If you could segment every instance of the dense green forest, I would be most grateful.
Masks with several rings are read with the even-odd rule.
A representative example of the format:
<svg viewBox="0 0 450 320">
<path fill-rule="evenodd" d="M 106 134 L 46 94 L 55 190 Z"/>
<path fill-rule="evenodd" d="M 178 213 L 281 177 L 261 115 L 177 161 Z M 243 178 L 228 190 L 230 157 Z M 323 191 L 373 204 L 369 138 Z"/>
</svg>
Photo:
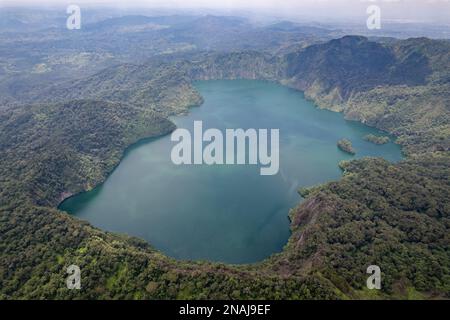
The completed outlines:
<svg viewBox="0 0 450 320">
<path fill-rule="evenodd" d="M 227 52 L 201 52 L 169 58 L 155 58 L 140 64 L 127 63 L 111 66 L 86 77 L 31 86 L 26 90 L 0 83 L 5 101 L 0 109 L 0 277 L 0 298 L 71 299 L 184 299 L 243 299 L 450 298 L 450 42 L 421 38 L 380 43 L 358 36 L 342 38 L 315 44 L 297 43 L 287 50 L 276 50 L 278 43 L 265 52 L 255 51 L 264 41 L 249 50 L 231 50 Z M 166 116 L 187 112 L 190 106 L 201 104 L 202 99 L 191 84 L 196 79 L 260 79 L 279 82 L 301 90 L 320 107 L 342 112 L 346 118 L 360 121 L 394 134 L 408 157 L 398 164 L 371 158 L 341 163 L 343 179 L 299 191 L 305 200 L 290 212 L 292 234 L 284 251 L 256 264 L 236 266 L 202 261 L 177 261 L 162 254 L 140 239 L 102 231 L 55 208 L 63 198 L 101 183 L 119 162 L 124 150 L 139 139 L 166 134 L 175 128 Z M 365 290 L 366 266 L 375 262 L 383 268 L 383 288 L 379 291 Z M 68 290 L 65 285 L 66 266 L 78 264 L 82 270 L 82 290 Z M 202 23 L 184 22 L 190 24 L 190 34 L 176 33 L 185 43 L 200 42 L 204 35 L 191 32 Z M 272 26 L 270 37 L 282 32 L 285 38 L 293 36 L 280 26 Z M 231 46 L 233 38 L 216 44 Z M 208 17 L 207 24 L 214 26 L 216 19 Z M 232 26 L 241 22 L 228 21 Z"/>
<path fill-rule="evenodd" d="M 356 154 L 356 150 L 353 147 L 351 141 L 348 141 L 350 140 L 343 138 L 345 139 L 340 139 L 337 143 L 338 148 L 345 152 L 346 152 L 353 155 Z"/>
</svg>

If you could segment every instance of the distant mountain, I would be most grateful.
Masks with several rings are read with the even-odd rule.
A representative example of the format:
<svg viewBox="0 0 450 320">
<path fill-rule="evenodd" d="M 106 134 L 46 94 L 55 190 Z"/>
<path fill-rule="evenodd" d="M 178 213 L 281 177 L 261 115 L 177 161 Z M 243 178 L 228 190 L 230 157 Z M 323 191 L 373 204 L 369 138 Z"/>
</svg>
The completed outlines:
<svg viewBox="0 0 450 320">
<path fill-rule="evenodd" d="M 309 28 L 305 26 L 288 28 L 255 25 L 243 18 L 224 16 L 154 16 L 134 15 L 117 17 L 117 12 L 85 12 L 81 30 L 66 30 L 66 16 L 60 12 L 42 13 L 4 13 L 3 10 L 0 14 L 0 25 L 11 26 L 6 29 L 0 27 L 0 92 L 5 93 L 0 96 L 0 103 L 13 103 L 21 99 L 16 94 L 18 89 L 25 87 L 35 88 L 51 82 L 55 83 L 72 79 L 78 79 L 94 74 L 107 67 L 124 63 L 144 64 L 148 60 L 160 56 L 186 56 L 203 52 L 240 52 L 245 50 L 265 52 L 275 55 L 283 55 L 332 38 L 336 32 L 323 29 Z"/>
<path fill-rule="evenodd" d="M 94 32 L 99 32 L 112 31 L 116 30 L 121 27 L 128 26 L 144 25 L 146 24 L 155 23 L 155 20 L 150 17 L 142 16 L 126 16 L 124 17 L 117 17 L 90 24 L 83 26 L 83 31 Z"/>
<path fill-rule="evenodd" d="M 97 22 L 88 24 L 83 27 L 83 31 L 94 32 L 112 32 L 117 30 L 140 26 L 151 25 L 156 25 L 168 27 L 185 24 L 196 20 L 198 18 L 194 16 L 157 16 L 156 17 L 139 15 L 126 15 L 128 16 L 116 17 L 107 19 Z"/>
<path fill-rule="evenodd" d="M 290 32 L 297 32 L 305 34 L 324 35 L 329 35 L 332 30 L 325 28 L 318 27 L 314 26 L 310 26 L 296 23 L 289 21 L 281 21 L 276 23 L 269 25 L 264 28 L 267 30 L 275 31 Z"/>
<path fill-rule="evenodd" d="M 251 25 L 247 19 L 239 17 L 228 16 L 224 16 L 206 15 L 186 22 L 179 25 L 177 29 L 180 31 L 183 31 L 181 29 L 194 31 L 209 32 L 214 32 L 225 29 L 239 30 L 245 27 L 250 27 Z"/>
</svg>

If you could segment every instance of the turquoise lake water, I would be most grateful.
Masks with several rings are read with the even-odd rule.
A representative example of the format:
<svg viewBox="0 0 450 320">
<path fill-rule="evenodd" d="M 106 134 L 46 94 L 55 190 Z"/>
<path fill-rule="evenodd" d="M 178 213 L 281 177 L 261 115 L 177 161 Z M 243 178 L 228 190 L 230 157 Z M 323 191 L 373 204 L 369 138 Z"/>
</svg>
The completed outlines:
<svg viewBox="0 0 450 320">
<path fill-rule="evenodd" d="M 173 118 L 179 128 L 193 128 L 193 121 L 202 120 L 204 128 L 233 129 L 280 129 L 280 170 L 276 176 L 260 176 L 260 165 L 174 165 L 170 157 L 171 149 L 177 143 L 170 141 L 170 135 L 140 142 L 129 149 L 119 165 L 103 184 L 91 191 L 77 195 L 62 202 L 60 208 L 105 230 L 128 234 L 142 238 L 169 256 L 181 259 L 196 259 L 237 263 L 247 263 L 259 261 L 282 250 L 290 235 L 288 212 L 302 200 L 297 192 L 298 188 L 337 179 L 342 175 L 338 165 L 339 161 L 369 156 L 382 157 L 390 161 L 399 161 L 402 157 L 400 147 L 392 143 L 378 146 L 362 139 L 369 133 L 382 134 L 377 130 L 352 121 L 345 121 L 342 114 L 315 108 L 300 92 L 270 82 L 243 80 L 202 81 L 195 84 L 205 101 L 203 105 L 191 109 L 188 115 Z M 355 156 L 347 154 L 337 148 L 336 143 L 341 138 L 349 138 L 357 152 Z"/>
</svg>

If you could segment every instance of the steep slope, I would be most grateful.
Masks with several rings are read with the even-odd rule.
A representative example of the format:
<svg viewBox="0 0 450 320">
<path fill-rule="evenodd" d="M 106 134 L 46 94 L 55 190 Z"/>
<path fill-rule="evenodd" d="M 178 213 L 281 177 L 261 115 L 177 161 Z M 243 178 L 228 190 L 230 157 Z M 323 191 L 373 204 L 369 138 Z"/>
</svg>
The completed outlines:
<svg viewBox="0 0 450 320">
<path fill-rule="evenodd" d="M 143 138 L 166 134 L 176 127 L 170 121 L 151 110 L 124 104 L 85 100 L 79 100 L 62 103 L 16 107 L 0 113 L 0 151 L 2 162 L 0 173 L 2 180 L 0 191 L 1 199 L 7 199 L 20 189 L 20 197 L 26 196 L 34 204 L 56 206 L 62 198 L 76 192 L 90 189 L 95 185 L 103 181 L 119 160 L 125 147 Z"/>
<path fill-rule="evenodd" d="M 380 43 L 369 41 L 366 37 L 356 36 L 348 36 L 322 44 L 310 46 L 299 52 L 286 55 L 287 65 L 287 78 L 298 88 L 306 92 L 312 98 L 319 100 L 322 106 L 330 108 L 339 108 L 354 93 L 367 91 L 378 86 L 402 84 L 407 85 L 416 85 L 425 84 L 427 78 L 431 73 L 429 58 L 418 52 L 414 54 L 403 54 L 398 58 L 394 49 Z"/>
<path fill-rule="evenodd" d="M 24 101 L 57 102 L 79 99 L 89 99 L 125 103 L 152 109 L 167 116 L 176 113 L 185 112 L 189 106 L 201 104 L 202 99 L 191 84 L 177 68 L 170 64 L 157 62 L 143 65 L 126 64 L 106 69 L 89 77 L 54 85 L 44 90 L 29 92 Z"/>
<path fill-rule="evenodd" d="M 304 91 L 306 96 L 314 101 L 320 107 L 343 112 L 346 118 L 363 122 L 399 136 L 399 142 L 406 146 L 405 152 L 423 152 L 426 146 L 433 150 L 450 150 L 450 118 L 450 100 L 449 96 L 450 88 L 450 45 L 448 41 L 434 40 L 423 38 L 411 39 L 385 44 L 370 41 L 365 37 L 348 36 L 322 44 L 311 46 L 301 51 L 286 56 L 286 79 L 282 82 Z"/>
<path fill-rule="evenodd" d="M 448 183 L 450 176 L 450 153 L 435 153 L 395 165 L 381 159 L 367 159 L 341 163 L 345 176 L 339 181 L 304 190 L 305 202 L 291 212 L 293 233 L 287 248 L 283 253 L 289 264 L 282 264 L 294 274 L 304 274 L 308 272 L 320 272 L 343 292 L 356 297 L 370 297 L 375 298 L 378 294 L 365 289 L 363 284 L 366 278 L 365 269 L 372 264 L 380 266 L 382 270 L 384 291 L 397 297 L 424 298 L 418 292 L 439 296 L 444 292 L 448 295 L 450 291 L 449 273 L 450 269 L 450 253 L 447 249 L 450 243 L 450 187 Z M 355 292 L 352 288 L 361 288 Z"/>
</svg>

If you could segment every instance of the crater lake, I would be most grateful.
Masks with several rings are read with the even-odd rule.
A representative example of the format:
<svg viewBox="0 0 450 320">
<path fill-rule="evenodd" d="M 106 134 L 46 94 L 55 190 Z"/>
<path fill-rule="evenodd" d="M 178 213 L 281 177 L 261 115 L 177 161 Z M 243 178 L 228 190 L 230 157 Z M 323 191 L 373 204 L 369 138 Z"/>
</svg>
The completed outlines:
<svg viewBox="0 0 450 320">
<path fill-rule="evenodd" d="M 279 129 L 279 155 L 280 165 L 278 174 L 271 176 L 261 176 L 259 165 L 174 165 L 171 160 L 171 151 L 175 143 L 170 140 L 170 135 L 141 141 L 128 149 L 120 163 L 103 184 L 90 191 L 73 196 L 60 204 L 59 208 L 102 229 L 145 239 L 155 248 L 172 257 L 180 259 L 196 259 L 234 263 L 250 263 L 260 261 L 282 250 L 290 235 L 288 212 L 302 200 L 298 193 L 299 188 L 339 179 L 342 173 L 338 166 L 339 161 L 371 156 L 381 157 L 391 161 L 402 160 L 401 147 L 391 142 L 380 146 L 362 139 L 368 134 L 383 134 L 377 130 L 357 122 L 345 120 L 342 114 L 316 108 L 313 103 L 306 100 L 301 92 L 271 82 L 247 80 L 196 81 L 195 86 L 204 98 L 204 105 L 191 108 L 187 115 L 172 117 L 177 127 L 192 130 L 194 121 L 202 121 L 205 128 L 232 129 Z M 350 139 L 357 154 L 351 155 L 340 150 L 335 143 L 342 138 Z"/>
</svg>

